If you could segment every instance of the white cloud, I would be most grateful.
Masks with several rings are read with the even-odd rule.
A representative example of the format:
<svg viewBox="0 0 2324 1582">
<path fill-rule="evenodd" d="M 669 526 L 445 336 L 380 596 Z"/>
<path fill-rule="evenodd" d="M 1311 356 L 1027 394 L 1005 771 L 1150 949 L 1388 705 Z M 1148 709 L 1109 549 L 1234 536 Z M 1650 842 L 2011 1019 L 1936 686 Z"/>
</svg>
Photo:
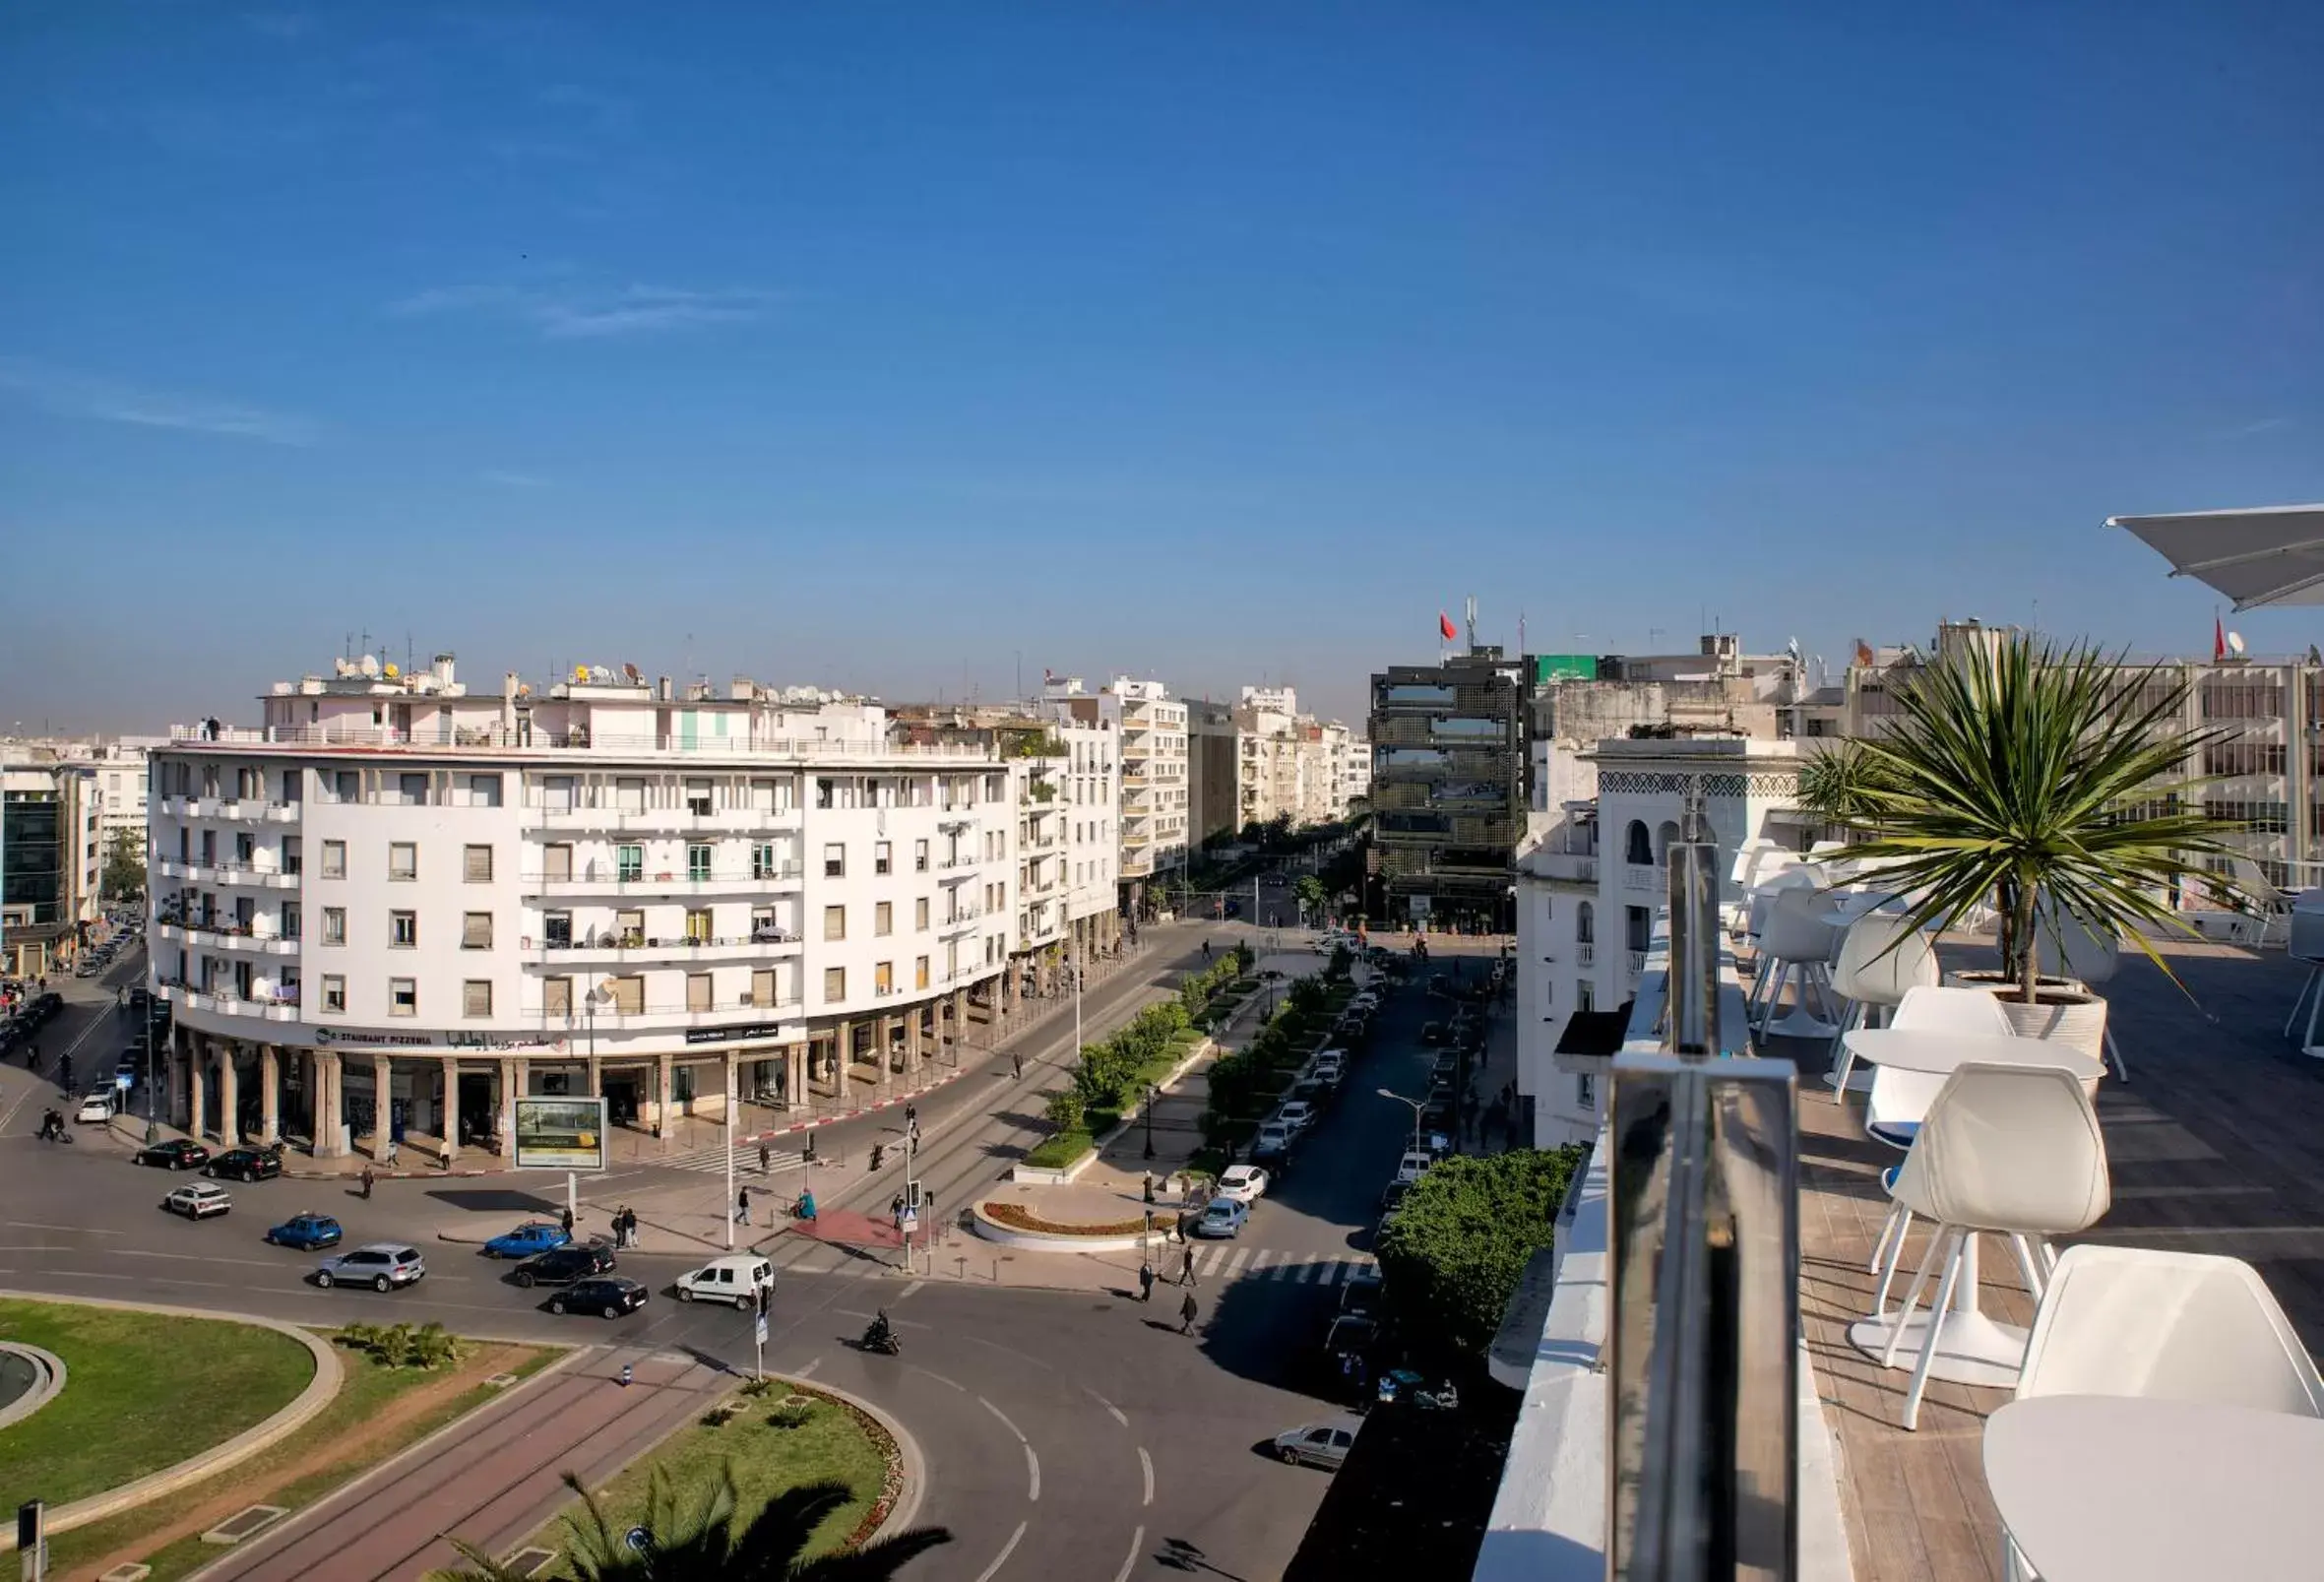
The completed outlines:
<svg viewBox="0 0 2324 1582">
<path fill-rule="evenodd" d="M 309 419 L 232 403 L 140 388 L 24 358 L 0 357 L 0 389 L 13 390 L 52 411 L 109 421 L 301 446 L 315 443 L 318 427 Z"/>
<path fill-rule="evenodd" d="M 772 291 L 738 288 L 706 290 L 639 285 L 608 290 L 547 290 L 487 284 L 430 288 L 389 304 L 389 312 L 402 316 L 424 316 L 464 312 L 495 314 L 528 324 L 547 339 L 608 338 L 756 321 L 776 299 Z"/>
</svg>

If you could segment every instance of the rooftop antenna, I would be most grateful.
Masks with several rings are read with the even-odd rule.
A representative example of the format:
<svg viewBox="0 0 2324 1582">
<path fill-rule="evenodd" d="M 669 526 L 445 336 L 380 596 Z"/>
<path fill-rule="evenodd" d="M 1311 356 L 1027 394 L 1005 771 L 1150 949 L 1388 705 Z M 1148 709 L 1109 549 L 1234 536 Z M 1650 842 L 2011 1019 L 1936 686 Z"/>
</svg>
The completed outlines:
<svg viewBox="0 0 2324 1582">
<path fill-rule="evenodd" d="M 1473 654 L 1476 648 L 1476 601 L 1473 595 L 1465 600 L 1465 620 L 1470 650 Z"/>
<path fill-rule="evenodd" d="M 1522 607 L 1518 617 L 1518 655 L 1523 656 L 1526 650 L 1526 616 Z"/>
</svg>

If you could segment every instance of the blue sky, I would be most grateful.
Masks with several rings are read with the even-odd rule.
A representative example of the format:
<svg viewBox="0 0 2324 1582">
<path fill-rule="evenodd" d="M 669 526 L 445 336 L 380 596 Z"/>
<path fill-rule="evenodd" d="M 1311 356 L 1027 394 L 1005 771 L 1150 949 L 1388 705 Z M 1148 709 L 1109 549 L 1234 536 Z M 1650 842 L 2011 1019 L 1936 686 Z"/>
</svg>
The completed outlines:
<svg viewBox="0 0 2324 1582">
<path fill-rule="evenodd" d="M 19 0 L 0 15 L 0 718 L 127 729 L 248 706 L 265 681 L 323 665 L 351 631 L 458 651 L 471 679 L 585 661 L 862 687 L 892 698 L 1005 694 L 1023 669 L 1159 675 L 1190 694 L 1288 679 L 1326 712 L 1355 713 L 1369 667 L 1432 656 L 1436 612 L 1475 593 L 1487 639 L 1616 652 L 1687 646 L 1705 612 L 1760 650 L 1924 639 L 1940 615 L 2022 621 L 2151 650 L 2208 644 L 2212 601 L 2101 522 L 2107 514 L 2324 499 L 2324 9 L 2312 5 L 1643 6 L 1266 4 L 213 6 Z M 2305 648 L 2313 612 L 2244 617 L 2255 650 Z"/>
</svg>

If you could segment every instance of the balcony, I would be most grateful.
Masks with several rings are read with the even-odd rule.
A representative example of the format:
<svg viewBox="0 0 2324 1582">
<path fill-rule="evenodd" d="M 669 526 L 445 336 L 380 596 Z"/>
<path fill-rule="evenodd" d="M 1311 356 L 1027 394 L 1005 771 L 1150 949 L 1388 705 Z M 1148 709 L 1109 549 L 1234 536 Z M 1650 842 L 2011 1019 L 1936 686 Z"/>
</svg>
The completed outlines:
<svg viewBox="0 0 2324 1582">
<path fill-rule="evenodd" d="M 280 989 L 268 994 L 240 995 L 229 986 L 199 989 L 181 981 L 164 981 L 157 985 L 160 997 L 182 1009 L 222 1015 L 255 1016 L 268 1021 L 288 1023 L 300 1020 L 300 991 L 294 987 Z"/>
<path fill-rule="evenodd" d="M 573 965 L 667 965 L 729 959 L 773 957 L 801 951 L 804 941 L 792 930 L 773 929 L 740 936 L 673 937 L 617 936 L 609 928 L 588 939 L 565 944 L 536 943 L 529 936 L 520 940 L 521 949 L 537 952 L 539 960 L 529 965 L 561 968 Z"/>
<path fill-rule="evenodd" d="M 156 920 L 156 936 L 167 942 L 204 945 L 237 954 L 296 956 L 302 948 L 299 938 L 255 931 L 253 927 L 220 919 L 212 922 L 181 922 Z"/>
<path fill-rule="evenodd" d="M 982 909 L 966 909 L 956 913 L 939 922 L 938 932 L 943 935 L 955 935 L 973 930 L 984 916 Z"/>
<path fill-rule="evenodd" d="M 804 876 L 800 863 L 790 862 L 764 869 L 758 865 L 714 867 L 707 875 L 697 875 L 689 870 L 633 870 L 626 874 L 609 864 L 590 863 L 563 878 L 531 871 L 519 876 L 523 894 L 528 897 L 699 896 L 717 894 L 755 894 L 798 885 Z"/>
<path fill-rule="evenodd" d="M 801 827 L 798 807 L 777 810 L 725 808 L 700 814 L 685 806 L 651 808 L 624 808 L 603 804 L 580 806 L 557 804 L 534 795 L 524 804 L 534 817 L 527 823 L 527 834 L 535 835 L 576 832 L 746 835 L 791 831 Z"/>
<path fill-rule="evenodd" d="M 1625 892 L 1664 898 L 1667 893 L 1666 872 L 1663 867 L 1626 861 L 1623 865 L 1622 887 Z"/>
<path fill-rule="evenodd" d="M 1577 967 L 1585 970 L 1594 968 L 1596 956 L 1595 941 L 1584 940 L 1577 943 L 1576 951 Z"/>
<path fill-rule="evenodd" d="M 238 861 L 205 861 L 172 857 L 157 860 L 155 866 L 159 877 L 190 882 L 285 890 L 295 890 L 300 884 L 300 871 Z"/>
<path fill-rule="evenodd" d="M 1625 969 L 1625 982 L 1633 986 L 1639 984 L 1646 970 L 1649 952 L 1644 949 L 1631 949 L 1626 952 Z"/>
<path fill-rule="evenodd" d="M 569 1037 L 584 1039 L 595 1029 L 650 1029 L 664 1028 L 709 1029 L 744 1027 L 801 1011 L 804 1001 L 796 995 L 761 1000 L 745 994 L 728 1004 L 698 1009 L 682 1001 L 648 1002 L 633 1010 L 605 1008 L 560 1016 L 530 1008 L 522 1014 L 528 1019 L 566 1032 Z"/>
</svg>

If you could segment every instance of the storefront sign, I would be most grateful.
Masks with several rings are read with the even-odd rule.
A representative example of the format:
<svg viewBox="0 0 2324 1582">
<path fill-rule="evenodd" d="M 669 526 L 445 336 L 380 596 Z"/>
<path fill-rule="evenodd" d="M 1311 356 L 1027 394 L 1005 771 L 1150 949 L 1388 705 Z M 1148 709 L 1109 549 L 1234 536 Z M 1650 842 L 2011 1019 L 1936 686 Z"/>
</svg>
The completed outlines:
<svg viewBox="0 0 2324 1582">
<path fill-rule="evenodd" d="M 395 1033 L 322 1027 L 314 1030 L 317 1045 L 342 1045 L 386 1049 L 415 1053 L 487 1053 L 567 1052 L 569 1042 L 565 1037 L 546 1034 L 496 1035 L 468 1032 L 426 1032 Z"/>
<path fill-rule="evenodd" d="M 690 1044 L 714 1044 L 756 1039 L 770 1039 L 780 1037 L 785 1030 L 784 1023 L 767 1022 L 725 1027 L 688 1029 L 685 1034 L 685 1042 Z"/>
<path fill-rule="evenodd" d="M 514 1165 L 517 1170 L 537 1169 L 601 1171 L 604 1168 L 608 1102 L 602 1097 L 558 1097 L 534 1095 L 514 1098 Z"/>
</svg>

